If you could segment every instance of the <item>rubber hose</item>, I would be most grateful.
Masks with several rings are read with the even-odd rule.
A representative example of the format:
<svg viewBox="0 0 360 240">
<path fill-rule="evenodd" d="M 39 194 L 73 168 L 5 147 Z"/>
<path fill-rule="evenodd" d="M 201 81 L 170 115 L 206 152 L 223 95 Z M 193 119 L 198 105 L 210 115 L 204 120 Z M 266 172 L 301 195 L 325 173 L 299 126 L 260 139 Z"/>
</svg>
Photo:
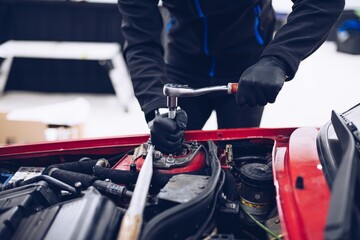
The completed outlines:
<svg viewBox="0 0 360 240">
<path fill-rule="evenodd" d="M 99 160 L 90 160 L 86 161 L 83 161 L 69 162 L 58 164 L 51 165 L 45 170 L 45 174 L 47 174 L 49 173 L 51 169 L 55 168 L 69 171 L 87 174 L 92 174 L 93 172 L 93 168 L 97 162 Z"/>
<path fill-rule="evenodd" d="M 49 172 L 49 176 L 50 176 L 59 180 L 72 186 L 75 186 L 75 183 L 80 182 L 83 189 L 85 189 L 92 185 L 93 182 L 98 179 L 97 177 L 90 175 L 79 173 L 74 172 L 60 169 L 53 169 L 53 170 Z"/>
</svg>

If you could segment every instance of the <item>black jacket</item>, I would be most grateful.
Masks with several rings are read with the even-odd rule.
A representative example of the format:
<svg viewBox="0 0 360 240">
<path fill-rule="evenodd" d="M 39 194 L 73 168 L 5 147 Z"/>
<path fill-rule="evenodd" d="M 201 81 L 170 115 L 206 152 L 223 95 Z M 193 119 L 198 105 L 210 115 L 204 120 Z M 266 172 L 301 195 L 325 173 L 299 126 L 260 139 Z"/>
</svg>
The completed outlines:
<svg viewBox="0 0 360 240">
<path fill-rule="evenodd" d="M 236 73 L 238 63 L 252 57 L 276 56 L 287 62 L 287 74 L 291 79 L 295 74 L 301 61 L 315 51 L 326 39 L 332 27 L 344 8 L 345 0 L 293 0 L 293 10 L 288 17 L 287 22 L 276 34 L 272 41 L 272 35 L 275 17 L 271 4 L 271 0 L 163 0 L 163 6 L 169 9 L 171 19 L 167 26 L 168 31 L 167 63 L 195 74 L 203 74 L 223 76 Z M 122 28 L 125 39 L 124 54 L 131 76 L 136 96 L 144 112 L 147 113 L 159 107 L 166 107 L 165 98 L 162 93 L 162 86 L 167 80 L 163 46 L 161 42 L 161 32 L 163 28 L 163 22 L 158 5 L 158 0 L 118 0 L 119 9 L 123 19 Z"/>
</svg>

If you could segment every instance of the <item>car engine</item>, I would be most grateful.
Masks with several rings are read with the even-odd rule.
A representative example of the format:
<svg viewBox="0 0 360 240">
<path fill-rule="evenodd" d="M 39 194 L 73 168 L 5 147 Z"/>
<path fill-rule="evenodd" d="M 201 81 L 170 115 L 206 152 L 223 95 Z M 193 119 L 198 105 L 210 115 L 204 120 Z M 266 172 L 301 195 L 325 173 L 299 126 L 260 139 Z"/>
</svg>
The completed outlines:
<svg viewBox="0 0 360 240">
<path fill-rule="evenodd" d="M 153 173 L 142 216 L 139 239 L 278 239 L 282 238 L 279 218 L 277 209 L 272 167 L 273 163 L 272 154 L 274 143 L 273 139 L 259 138 L 196 142 L 185 142 L 179 152 L 167 155 L 155 150 L 153 154 Z M 149 143 L 145 142 L 136 146 L 128 146 L 115 154 L 100 150 L 87 154 L 77 151 L 65 154 L 43 154 L 34 158 L 10 159 L 2 162 L 0 172 L 0 239 L 117 239 L 120 235 L 121 224 L 133 197 L 140 171 L 149 152 Z"/>
</svg>

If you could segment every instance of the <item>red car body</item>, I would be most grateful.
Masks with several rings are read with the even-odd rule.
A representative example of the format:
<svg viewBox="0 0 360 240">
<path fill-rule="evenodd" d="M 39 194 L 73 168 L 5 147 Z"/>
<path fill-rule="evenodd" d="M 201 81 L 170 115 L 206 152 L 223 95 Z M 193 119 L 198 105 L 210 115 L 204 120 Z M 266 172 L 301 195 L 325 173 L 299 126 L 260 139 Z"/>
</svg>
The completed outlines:
<svg viewBox="0 0 360 240">
<path fill-rule="evenodd" d="M 249 139 L 254 139 L 254 141 L 269 140 L 273 141 L 272 159 L 274 183 L 276 191 L 276 201 L 283 239 L 324 239 L 324 230 L 329 204 L 331 192 L 324 176 L 317 151 L 316 140 L 319 129 L 308 127 L 304 128 L 282 128 L 270 129 L 264 128 L 236 129 L 205 131 L 190 131 L 185 133 L 185 140 L 201 142 L 211 140 L 215 141 Z M 0 147 L 0 164 L 11 161 L 21 164 L 37 166 L 46 165 L 46 160 L 56 156 L 82 155 L 103 154 L 114 154 L 125 151 L 147 141 L 149 135 L 140 135 L 136 136 L 124 136 L 120 137 L 76 140 L 19 145 L 13 145 Z"/>
</svg>

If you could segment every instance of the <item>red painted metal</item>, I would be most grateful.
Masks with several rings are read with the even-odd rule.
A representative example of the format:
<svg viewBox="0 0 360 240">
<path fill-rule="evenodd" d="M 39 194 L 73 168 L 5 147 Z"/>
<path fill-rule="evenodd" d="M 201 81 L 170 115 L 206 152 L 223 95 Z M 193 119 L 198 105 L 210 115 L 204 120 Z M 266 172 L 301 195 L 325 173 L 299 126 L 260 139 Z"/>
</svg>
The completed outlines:
<svg viewBox="0 0 360 240">
<path fill-rule="evenodd" d="M 200 170 L 204 168 L 205 166 L 205 154 L 203 151 L 199 151 L 194 157 L 192 161 L 185 165 L 181 167 L 177 167 L 172 169 L 157 169 L 156 171 L 166 174 L 176 174 L 192 172 Z M 130 165 L 131 163 L 135 163 L 137 169 L 139 172 L 144 162 L 144 159 L 140 157 L 134 162 L 133 159 L 133 155 L 126 155 L 112 168 L 114 169 L 121 170 L 125 170 L 129 171 L 130 169 Z M 176 156 L 173 158 L 177 158 Z"/>
<path fill-rule="evenodd" d="M 63 154 L 68 154 L 72 155 L 81 153 L 84 154 L 115 154 L 125 149 L 129 149 L 147 141 L 150 135 L 137 135 L 135 136 L 126 136 L 106 138 L 72 140 L 52 142 L 18 145 L 12 145 L 0 147 L 0 160 L 11 159 L 18 159 L 31 157 L 52 156 Z M 189 131 L 185 133 L 185 140 L 203 142 L 210 140 L 228 140 L 244 138 L 260 137 L 274 139 L 283 137 L 288 137 L 296 128 L 269 129 L 265 128 L 251 128 L 249 129 L 231 129 L 207 131 Z"/>
<path fill-rule="evenodd" d="M 281 224 L 285 239 L 324 239 L 323 233 L 330 199 L 330 191 L 325 179 L 316 149 L 316 138 L 319 130 L 315 128 L 299 128 L 291 135 L 288 148 L 284 147 L 277 148 L 275 152 L 274 171 L 275 184 L 277 192 L 277 201 Z M 296 187 L 296 182 L 299 177 L 303 179 L 304 188 Z"/>
</svg>

